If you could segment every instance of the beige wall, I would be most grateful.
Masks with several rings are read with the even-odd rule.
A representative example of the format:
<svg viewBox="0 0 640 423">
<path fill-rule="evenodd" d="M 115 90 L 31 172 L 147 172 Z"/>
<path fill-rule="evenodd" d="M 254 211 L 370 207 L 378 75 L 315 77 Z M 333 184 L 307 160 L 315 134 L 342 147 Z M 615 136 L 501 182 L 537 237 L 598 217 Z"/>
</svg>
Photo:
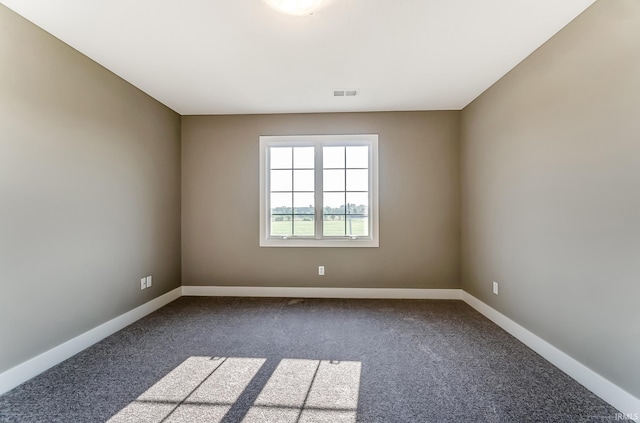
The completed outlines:
<svg viewBox="0 0 640 423">
<path fill-rule="evenodd" d="M 180 120 L 178 115 L 66 45 L 0 5 L 0 372 L 20 363 L 178 286 L 180 282 Z M 154 275 L 154 287 L 140 292 L 139 278 L 148 274 Z"/>
<path fill-rule="evenodd" d="M 600 0 L 464 110 L 462 116 L 463 288 L 636 396 L 640 397 L 640 103 L 640 2 L 636 0 Z M 492 280 L 500 282 L 500 296 L 491 295 Z"/>
<path fill-rule="evenodd" d="M 459 267 L 459 153 L 458 140 L 459 112 L 407 112 L 403 113 L 364 113 L 229 116 L 190 116 L 182 118 L 183 174 L 182 187 L 183 285 L 299 286 L 320 287 L 456 288 L 460 286 Z M 334 134 L 340 133 L 378 133 L 380 164 L 380 248 L 259 248 L 259 135 Z M 317 276 L 317 265 L 326 266 L 326 276 Z"/>
</svg>

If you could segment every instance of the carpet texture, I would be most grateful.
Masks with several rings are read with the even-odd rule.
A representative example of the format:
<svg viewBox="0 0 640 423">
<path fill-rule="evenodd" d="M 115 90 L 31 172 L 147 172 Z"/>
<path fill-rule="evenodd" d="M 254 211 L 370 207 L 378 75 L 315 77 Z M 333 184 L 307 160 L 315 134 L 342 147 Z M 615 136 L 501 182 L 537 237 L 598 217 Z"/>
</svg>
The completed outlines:
<svg viewBox="0 0 640 423">
<path fill-rule="evenodd" d="M 616 410 L 461 301 L 399 300 L 275 299 L 182 297 L 0 397 L 0 422 L 200 422 L 378 422 L 385 423 L 506 422 L 612 422 L 619 416 Z"/>
</svg>

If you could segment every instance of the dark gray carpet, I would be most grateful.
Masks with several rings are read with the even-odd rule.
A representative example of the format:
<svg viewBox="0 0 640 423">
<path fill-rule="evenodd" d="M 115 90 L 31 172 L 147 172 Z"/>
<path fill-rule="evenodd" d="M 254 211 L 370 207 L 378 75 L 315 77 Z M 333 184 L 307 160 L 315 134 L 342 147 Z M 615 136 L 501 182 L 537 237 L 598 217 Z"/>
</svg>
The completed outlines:
<svg viewBox="0 0 640 423">
<path fill-rule="evenodd" d="M 217 357 L 262 358 L 264 362 L 239 397 L 225 413 L 222 422 L 226 423 L 243 421 L 282 359 L 329 360 L 359 362 L 361 367 L 357 407 L 357 422 L 610 422 L 616 419 L 617 411 L 461 301 L 392 300 L 264 299 L 183 297 L 0 397 L 0 422 L 106 422 L 191 357 Z"/>
</svg>

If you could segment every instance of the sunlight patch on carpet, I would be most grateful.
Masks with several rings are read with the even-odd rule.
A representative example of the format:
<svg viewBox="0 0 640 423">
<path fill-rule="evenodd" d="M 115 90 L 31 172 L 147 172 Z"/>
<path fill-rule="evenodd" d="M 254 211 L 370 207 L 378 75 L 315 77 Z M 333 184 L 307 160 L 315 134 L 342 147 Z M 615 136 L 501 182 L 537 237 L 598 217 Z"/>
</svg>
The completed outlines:
<svg viewBox="0 0 640 423">
<path fill-rule="evenodd" d="M 108 423 L 142 422 L 157 423 L 172 423 L 202 421 L 220 423 L 248 386 L 266 361 L 262 358 L 220 357 L 190 357 L 110 419 Z M 356 419 L 361 367 L 361 362 L 294 359 L 282 359 L 262 388 L 257 398 L 244 416 L 243 423 L 273 422 L 292 423 L 355 423 Z"/>
</svg>

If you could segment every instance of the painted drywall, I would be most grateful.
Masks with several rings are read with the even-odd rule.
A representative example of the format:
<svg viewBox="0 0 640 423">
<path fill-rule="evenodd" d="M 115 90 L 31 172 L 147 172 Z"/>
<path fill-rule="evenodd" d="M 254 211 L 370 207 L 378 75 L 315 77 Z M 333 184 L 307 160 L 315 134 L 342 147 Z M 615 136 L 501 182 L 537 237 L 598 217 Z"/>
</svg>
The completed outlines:
<svg viewBox="0 0 640 423">
<path fill-rule="evenodd" d="M 640 33 L 640 3 L 636 0 L 600 0 L 462 111 L 461 123 L 463 288 L 635 396 L 640 397 L 640 200 Z M 493 280 L 500 282 L 499 296 L 490 294 Z"/>
<path fill-rule="evenodd" d="M 459 112 L 409 112 L 218 116 L 187 116 L 182 118 L 182 217 L 183 285 L 205 285 L 388 288 L 460 288 L 459 183 Z M 379 133 L 380 248 L 295 248 L 259 247 L 259 135 L 336 134 Z M 317 276 L 318 265 L 325 265 L 326 276 Z"/>
<path fill-rule="evenodd" d="M 0 344 L 0 373 L 180 285 L 180 116 L 97 64 L 4 7 L 0 4 Z M 139 277 L 152 274 L 154 286 L 140 292 Z"/>
</svg>

